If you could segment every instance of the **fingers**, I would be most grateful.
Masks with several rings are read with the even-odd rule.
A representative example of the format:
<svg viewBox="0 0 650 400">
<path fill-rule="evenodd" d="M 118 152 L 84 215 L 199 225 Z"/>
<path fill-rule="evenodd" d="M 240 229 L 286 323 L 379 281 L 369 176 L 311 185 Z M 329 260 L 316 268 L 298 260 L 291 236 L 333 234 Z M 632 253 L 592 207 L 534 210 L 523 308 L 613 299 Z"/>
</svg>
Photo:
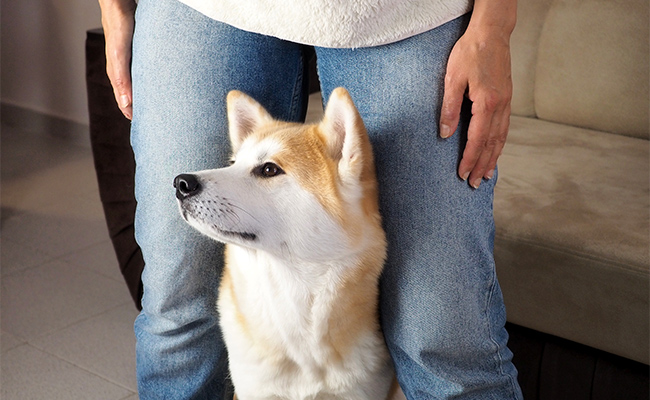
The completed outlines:
<svg viewBox="0 0 650 400">
<path fill-rule="evenodd" d="M 128 119 L 132 119 L 132 92 L 130 68 L 134 22 L 135 2 L 131 0 L 100 0 L 100 5 L 102 12 L 102 25 L 104 29 L 106 44 L 106 71 L 112 86 L 117 104 L 121 111 Z"/>
<path fill-rule="evenodd" d="M 443 138 L 448 138 L 454 133 L 459 122 L 460 114 L 466 88 L 467 88 L 467 83 L 459 79 L 450 72 L 448 72 L 445 79 L 445 83 L 440 121 L 440 136 Z"/>
<path fill-rule="evenodd" d="M 503 94 L 494 91 L 479 89 L 478 94 L 470 95 L 470 100 L 473 96 L 472 113 L 467 135 L 467 141 L 458 170 L 458 176 L 475 188 L 479 187 L 483 179 L 491 179 L 496 168 L 497 160 L 501 154 L 508 134 L 510 113 L 510 97 L 507 93 Z M 466 85 L 455 85 L 452 79 L 447 78 L 441 116 L 441 128 L 440 135 L 444 138 L 451 136 L 458 125 Z"/>
<path fill-rule="evenodd" d="M 493 177 L 497 161 L 503 149 L 508 132 L 512 91 L 509 44 L 502 41 L 502 35 L 489 35 L 487 40 L 481 30 L 468 30 L 456 44 L 449 57 L 441 115 L 441 138 L 449 137 L 458 125 L 463 100 L 466 96 L 472 103 L 472 113 L 467 134 L 467 142 L 458 169 L 458 174 L 462 180 L 467 180 L 472 187 L 478 188 L 483 179 L 489 179 Z"/>
<path fill-rule="evenodd" d="M 132 90 L 130 69 L 131 57 L 131 47 L 132 33 L 124 31 L 117 31 L 106 35 L 106 53 L 107 63 L 106 68 L 109 79 L 113 88 L 115 98 L 119 108 L 126 118 L 132 119 Z"/>
<path fill-rule="evenodd" d="M 501 116 L 501 120 L 496 131 L 495 131 L 498 136 L 496 143 L 491 155 L 490 161 L 488 162 L 485 174 L 483 175 L 485 179 L 492 179 L 497 167 L 497 161 L 503 152 L 509 131 L 511 109 L 509 104 Z"/>
<path fill-rule="evenodd" d="M 507 136 L 509 125 L 509 105 L 495 110 L 491 110 L 474 113 L 468 131 L 468 139 L 459 168 L 459 175 L 463 180 L 467 180 L 472 187 L 478 188 L 483 179 L 492 179 L 496 167 L 497 161 L 503 150 Z"/>
<path fill-rule="evenodd" d="M 112 86 L 117 104 L 120 110 L 127 119 L 132 119 L 132 89 L 130 75 L 130 60 L 126 61 L 119 59 L 115 59 L 111 61 L 107 60 L 107 73 Z"/>
</svg>

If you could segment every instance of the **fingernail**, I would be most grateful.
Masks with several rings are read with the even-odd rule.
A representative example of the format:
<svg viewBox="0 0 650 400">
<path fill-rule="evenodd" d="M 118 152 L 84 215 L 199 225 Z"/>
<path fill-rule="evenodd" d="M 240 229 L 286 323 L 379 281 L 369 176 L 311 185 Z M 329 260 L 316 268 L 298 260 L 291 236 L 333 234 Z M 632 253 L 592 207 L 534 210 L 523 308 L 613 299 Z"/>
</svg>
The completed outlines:
<svg viewBox="0 0 650 400">
<path fill-rule="evenodd" d="M 443 138 L 447 138 L 451 136 L 451 130 L 449 126 L 447 125 L 441 124 L 440 129 L 440 136 Z"/>
<path fill-rule="evenodd" d="M 468 172 L 463 173 L 461 176 L 460 176 L 463 181 L 466 181 L 467 180 L 470 173 Z"/>
<path fill-rule="evenodd" d="M 494 174 L 494 170 L 492 170 L 488 171 L 485 175 L 485 177 L 487 180 L 491 180 L 493 178 Z"/>
<path fill-rule="evenodd" d="M 478 189 L 481 183 L 482 178 L 476 178 L 471 184 L 471 185 L 474 189 Z"/>
<path fill-rule="evenodd" d="M 130 100 L 128 96 L 127 95 L 124 95 L 120 96 L 120 107 L 124 108 L 130 105 Z"/>
</svg>

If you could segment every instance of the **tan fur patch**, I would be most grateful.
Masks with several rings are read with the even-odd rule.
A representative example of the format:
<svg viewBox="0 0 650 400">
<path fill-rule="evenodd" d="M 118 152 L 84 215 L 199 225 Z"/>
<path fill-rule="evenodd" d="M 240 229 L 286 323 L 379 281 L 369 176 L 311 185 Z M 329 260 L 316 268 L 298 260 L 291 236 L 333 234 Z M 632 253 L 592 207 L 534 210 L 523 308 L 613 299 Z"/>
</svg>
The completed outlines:
<svg viewBox="0 0 650 400">
<path fill-rule="evenodd" d="M 383 247 L 383 235 L 378 240 L 376 251 L 366 255 L 357 268 L 351 269 L 351 273 L 346 276 L 339 286 L 337 293 L 339 300 L 332 311 L 328 324 L 329 328 L 329 337 L 331 345 L 338 355 L 344 358 L 347 354 L 358 342 L 359 338 L 365 334 L 379 331 L 378 314 L 378 287 L 377 283 L 384 262 L 385 254 Z"/>
<path fill-rule="evenodd" d="M 224 257 L 225 263 L 219 289 L 219 301 L 227 301 L 231 307 L 235 310 L 236 321 L 242 333 L 252 339 L 252 336 L 248 322 L 239 308 L 236 293 L 231 274 L 230 265 L 233 265 L 228 247 L 226 244 Z"/>
<path fill-rule="evenodd" d="M 316 125 L 307 125 L 287 123 L 276 123 L 268 126 L 256 133 L 256 140 L 271 138 L 282 144 L 283 150 L 279 153 L 273 155 L 273 160 L 287 173 L 295 177 L 301 186 L 314 195 L 327 212 L 342 224 L 345 219 L 345 214 L 336 181 L 337 177 L 337 163 L 329 157 L 323 137 Z"/>
</svg>

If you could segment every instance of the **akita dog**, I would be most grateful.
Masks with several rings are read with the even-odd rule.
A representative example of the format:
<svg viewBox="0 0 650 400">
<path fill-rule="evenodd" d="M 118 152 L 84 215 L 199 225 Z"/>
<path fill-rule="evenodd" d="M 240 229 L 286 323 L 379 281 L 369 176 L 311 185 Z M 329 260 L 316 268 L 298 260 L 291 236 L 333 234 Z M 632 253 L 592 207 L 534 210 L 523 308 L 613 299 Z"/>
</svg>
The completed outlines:
<svg viewBox="0 0 650 400">
<path fill-rule="evenodd" d="M 347 90 L 338 87 L 331 95 L 322 122 L 312 125 L 282 122 L 275 119 L 257 102 L 241 92 L 231 91 L 227 98 L 230 139 L 234 156 L 229 167 L 179 175 L 174 183 L 182 217 L 194 228 L 213 239 L 226 243 L 225 267 L 219 290 L 218 305 L 221 327 L 229 355 L 229 367 L 238 399 L 348 399 L 380 400 L 388 397 L 391 386 L 395 387 L 393 367 L 378 323 L 378 280 L 385 260 L 386 242 L 379 212 L 377 186 L 371 145 L 362 120 Z"/>
</svg>

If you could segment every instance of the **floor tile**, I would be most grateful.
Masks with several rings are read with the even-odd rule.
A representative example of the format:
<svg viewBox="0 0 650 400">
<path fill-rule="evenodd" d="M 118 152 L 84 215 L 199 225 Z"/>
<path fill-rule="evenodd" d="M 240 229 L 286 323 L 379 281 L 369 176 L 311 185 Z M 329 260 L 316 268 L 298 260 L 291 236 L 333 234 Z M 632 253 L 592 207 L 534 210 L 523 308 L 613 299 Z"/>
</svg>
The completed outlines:
<svg viewBox="0 0 650 400">
<path fill-rule="evenodd" d="M 137 385 L 135 376 L 135 339 L 133 331 L 133 323 L 138 313 L 133 304 L 127 304 L 81 322 L 47 336 L 34 340 L 29 343 L 40 349 L 72 363 L 99 376 L 111 382 L 116 383 L 133 391 L 137 391 Z"/>
<path fill-rule="evenodd" d="M 26 343 L 26 341 L 15 336 L 7 332 L 0 331 L 0 353 L 4 353 L 9 350 L 19 346 Z"/>
<path fill-rule="evenodd" d="M 31 244 L 27 242 L 23 243 L 12 241 L 5 236 L 0 244 L 0 268 L 2 276 L 5 276 L 23 270 L 41 265 L 48 261 L 51 261 L 54 257 L 36 248 Z"/>
<path fill-rule="evenodd" d="M 98 190 L 92 159 L 91 155 L 85 155 L 79 159 L 67 160 L 63 163 L 44 170 L 25 174 L 14 179 L 3 179 L 2 201 L 3 207 L 12 209 L 16 212 L 33 210 L 52 204 L 65 202 L 72 198 Z"/>
<path fill-rule="evenodd" d="M 111 240 L 108 240 L 91 246 L 84 250 L 78 251 L 63 257 L 62 260 L 78 266 L 86 268 L 104 276 L 111 278 L 119 282 L 124 282 L 114 250 Z"/>
<path fill-rule="evenodd" d="M 1 132 L 2 145 L 0 163 L 1 167 L 0 174 L 2 179 L 3 189 L 1 195 L 3 207 L 18 210 L 28 210 L 51 203 L 81 192 L 85 193 L 96 189 L 97 185 L 93 165 L 91 150 L 85 147 L 72 144 L 63 138 L 51 136 L 45 133 L 28 132 L 3 124 Z"/>
<path fill-rule="evenodd" d="M 2 278 L 1 307 L 2 330 L 28 340 L 48 334 L 131 301 L 126 285 L 79 267 L 58 260 L 44 265 L 4 277 Z"/>
<path fill-rule="evenodd" d="M 0 291 L 1 395 L 2 400 L 30 399 L 136 400 L 133 321 L 137 313 L 119 270 L 105 223 L 90 149 L 44 132 L 26 132 L 3 124 L 1 128 L 0 166 L 1 194 L 0 224 L 2 240 L 0 244 L 0 265 L 2 277 Z"/>
<path fill-rule="evenodd" d="M 4 220 L 2 226 L 2 236 L 14 242 L 27 244 L 51 256 L 61 256 L 107 240 L 108 232 L 105 224 L 101 205 L 82 198 L 76 198 L 65 204 L 56 204 L 24 214 L 19 214 Z"/>
<path fill-rule="evenodd" d="M 111 383 L 74 365 L 27 345 L 23 345 L 8 351 L 3 355 L 1 375 L 1 399 L 6 400 L 22 400 L 26 399 L 37 400 L 120 400 L 129 396 L 133 393 L 127 389 Z"/>
</svg>

